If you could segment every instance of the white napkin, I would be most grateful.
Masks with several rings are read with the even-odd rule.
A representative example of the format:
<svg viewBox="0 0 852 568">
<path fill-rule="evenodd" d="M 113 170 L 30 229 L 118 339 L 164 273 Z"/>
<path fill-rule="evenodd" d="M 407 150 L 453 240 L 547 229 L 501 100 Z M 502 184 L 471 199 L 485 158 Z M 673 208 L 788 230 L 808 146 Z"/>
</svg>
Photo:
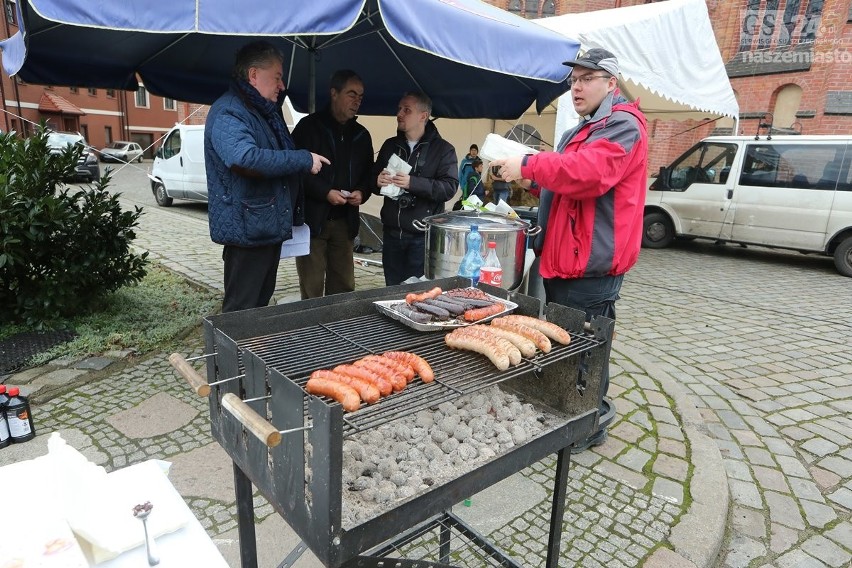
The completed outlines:
<svg viewBox="0 0 852 568">
<path fill-rule="evenodd" d="M 283 242 L 281 250 L 280 258 L 288 258 L 308 255 L 310 252 L 310 230 L 307 224 L 292 227 L 292 238 Z"/>
<path fill-rule="evenodd" d="M 385 168 L 391 175 L 395 175 L 399 173 L 408 174 L 413 167 L 394 153 L 389 159 L 387 167 Z M 404 190 L 393 184 L 389 184 L 382 187 L 380 191 L 380 194 L 396 199 Z"/>
</svg>

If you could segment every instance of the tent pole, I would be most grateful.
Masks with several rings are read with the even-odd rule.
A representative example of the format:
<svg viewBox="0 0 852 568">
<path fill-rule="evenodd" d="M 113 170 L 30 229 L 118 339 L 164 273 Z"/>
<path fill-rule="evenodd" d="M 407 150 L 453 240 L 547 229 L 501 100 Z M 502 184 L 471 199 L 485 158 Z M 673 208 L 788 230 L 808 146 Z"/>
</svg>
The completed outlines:
<svg viewBox="0 0 852 568">
<path fill-rule="evenodd" d="M 309 114 L 315 112 L 316 82 L 316 58 L 313 52 L 309 50 L 309 99 L 308 110 Z"/>
</svg>

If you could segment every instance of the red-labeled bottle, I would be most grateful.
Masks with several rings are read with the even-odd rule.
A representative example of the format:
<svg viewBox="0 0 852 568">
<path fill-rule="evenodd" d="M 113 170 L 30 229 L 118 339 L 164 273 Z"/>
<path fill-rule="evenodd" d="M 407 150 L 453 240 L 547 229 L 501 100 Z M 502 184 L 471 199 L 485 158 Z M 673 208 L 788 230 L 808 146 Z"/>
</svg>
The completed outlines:
<svg viewBox="0 0 852 568">
<path fill-rule="evenodd" d="M 13 443 L 19 443 L 28 441 L 35 437 L 35 430 L 29 403 L 27 398 L 20 395 L 20 391 L 18 387 L 9 387 L 8 392 L 9 398 L 5 411 L 11 438 Z"/>
<path fill-rule="evenodd" d="M 490 241 L 488 244 L 488 251 L 483 264 L 480 270 L 480 282 L 486 283 L 498 287 L 502 287 L 503 273 L 502 268 L 496 252 L 496 242 Z"/>
<path fill-rule="evenodd" d="M 9 398 L 6 392 L 7 387 L 4 385 L 0 385 L 0 448 L 3 448 L 7 446 L 11 443 L 11 439 L 5 410 L 6 410 L 7 402 Z"/>
</svg>

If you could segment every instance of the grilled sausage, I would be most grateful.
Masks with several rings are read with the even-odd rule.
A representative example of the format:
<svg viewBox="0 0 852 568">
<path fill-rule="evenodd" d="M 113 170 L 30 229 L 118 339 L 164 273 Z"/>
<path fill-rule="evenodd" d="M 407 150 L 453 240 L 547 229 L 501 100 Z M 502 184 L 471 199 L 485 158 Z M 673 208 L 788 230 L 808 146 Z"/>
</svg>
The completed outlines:
<svg viewBox="0 0 852 568">
<path fill-rule="evenodd" d="M 508 320 L 505 316 L 491 320 L 491 325 L 517 333 L 533 341 L 540 350 L 545 353 L 549 353 L 552 347 L 549 338 L 536 329 L 513 321 Z"/>
<path fill-rule="evenodd" d="M 404 389 L 408 382 L 405 376 L 392 368 L 379 362 L 370 360 L 370 361 L 361 359 L 354 362 L 353 365 L 367 370 L 380 376 L 389 382 L 392 386 L 394 392 L 399 392 Z"/>
<path fill-rule="evenodd" d="M 505 319 L 516 322 L 538 330 L 549 338 L 563 345 L 568 345 L 571 339 L 569 333 L 564 329 L 553 323 L 533 317 L 520 315 L 508 315 Z"/>
<path fill-rule="evenodd" d="M 455 349 L 470 350 L 486 356 L 500 371 L 508 369 L 510 365 L 510 361 L 508 356 L 492 338 L 481 338 L 468 334 L 459 333 L 465 328 L 458 328 L 445 336 L 445 342 L 448 347 Z"/>
<path fill-rule="evenodd" d="M 408 304 L 401 303 L 393 306 L 394 310 L 403 315 L 409 319 L 418 323 L 427 323 L 432 321 L 432 316 L 428 314 L 423 313 L 411 308 Z"/>
<path fill-rule="evenodd" d="M 419 294 L 413 293 L 407 294 L 405 300 L 407 304 L 412 304 L 416 302 L 420 302 L 426 299 L 430 299 L 435 298 L 441 295 L 442 291 L 440 287 L 436 287 L 428 291 Z"/>
<path fill-rule="evenodd" d="M 361 400 L 369 404 L 372 404 L 378 401 L 380 396 L 380 390 L 370 381 L 365 379 L 328 370 L 316 370 L 309 376 L 312 378 L 334 380 L 348 385 L 356 389 Z"/>
<path fill-rule="evenodd" d="M 504 310 L 505 310 L 505 305 L 498 302 L 491 306 L 487 307 L 471 309 L 464 312 L 464 319 L 467 321 L 479 321 L 485 318 L 498 314 Z"/>
<path fill-rule="evenodd" d="M 450 312 L 443 308 L 421 302 L 416 302 L 411 305 L 418 310 L 425 313 L 430 314 L 439 320 L 446 320 L 450 319 Z"/>
<path fill-rule="evenodd" d="M 371 370 L 352 365 L 339 365 L 332 370 L 337 373 L 360 378 L 372 382 L 378 389 L 381 396 L 387 396 L 393 391 L 393 384 L 382 376 Z"/>
<path fill-rule="evenodd" d="M 534 357 L 537 351 L 537 346 L 533 341 L 515 332 L 495 326 L 489 325 L 484 327 L 491 333 L 508 340 L 518 349 L 523 357 L 528 358 Z"/>
<path fill-rule="evenodd" d="M 361 400 L 357 391 L 352 387 L 346 384 L 333 380 L 317 378 L 310 378 L 306 385 L 306 391 L 310 394 L 329 397 L 340 403 L 346 412 L 352 412 L 359 409 Z"/>
<path fill-rule="evenodd" d="M 509 358 L 510 364 L 514 366 L 518 365 L 522 359 L 522 355 L 518 348 L 512 343 L 504 338 L 492 333 L 490 326 L 484 325 L 476 325 L 459 329 L 458 334 L 462 336 L 470 336 L 482 340 L 489 340 L 495 342 L 499 347 Z"/>
<path fill-rule="evenodd" d="M 434 299 L 428 299 L 423 301 L 423 303 L 441 308 L 449 312 L 450 315 L 457 316 L 463 314 L 465 310 L 464 306 L 457 304 L 448 302 L 444 302 L 441 298 L 436 298 Z"/>
<path fill-rule="evenodd" d="M 464 298 L 458 298 L 463 301 L 466 309 L 479 308 L 492 306 L 496 303 L 495 300 L 490 299 Z"/>
<path fill-rule="evenodd" d="M 466 298 L 473 298 L 483 300 L 488 300 L 489 298 L 487 294 L 483 291 L 477 288 L 455 288 L 457 289 L 452 289 L 446 292 L 446 294 L 453 297 Z"/>
<path fill-rule="evenodd" d="M 375 361 L 389 366 L 406 378 L 407 382 L 411 382 L 415 376 L 415 372 L 413 368 L 396 360 L 385 357 L 381 355 L 369 355 L 362 358 L 363 361 Z"/>
<path fill-rule="evenodd" d="M 428 362 L 423 358 L 413 353 L 400 351 L 391 351 L 383 353 L 383 356 L 399 361 L 413 368 L 425 384 L 434 381 L 434 373 Z"/>
</svg>

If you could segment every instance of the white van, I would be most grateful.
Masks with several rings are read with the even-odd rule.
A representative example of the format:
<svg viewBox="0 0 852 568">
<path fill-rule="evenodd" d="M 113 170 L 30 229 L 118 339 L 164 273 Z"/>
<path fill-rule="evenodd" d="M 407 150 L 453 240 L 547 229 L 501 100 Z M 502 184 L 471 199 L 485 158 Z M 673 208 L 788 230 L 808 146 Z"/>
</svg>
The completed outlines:
<svg viewBox="0 0 852 568">
<path fill-rule="evenodd" d="M 675 238 L 706 238 L 718 241 L 765 246 L 833 256 L 837 271 L 846 276 L 852 276 L 852 136 L 802 136 L 790 135 L 760 138 L 745 136 L 715 136 L 704 139 L 674 161 L 670 166 L 661 168 L 659 176 L 648 186 L 644 218 L 643 247 L 661 248 L 669 245 Z"/>
<path fill-rule="evenodd" d="M 151 187 L 157 204 L 166 207 L 171 205 L 174 199 L 180 199 L 207 202 L 208 198 L 204 157 L 204 125 L 176 125 L 166 136 L 156 152 L 151 172 Z"/>
</svg>

